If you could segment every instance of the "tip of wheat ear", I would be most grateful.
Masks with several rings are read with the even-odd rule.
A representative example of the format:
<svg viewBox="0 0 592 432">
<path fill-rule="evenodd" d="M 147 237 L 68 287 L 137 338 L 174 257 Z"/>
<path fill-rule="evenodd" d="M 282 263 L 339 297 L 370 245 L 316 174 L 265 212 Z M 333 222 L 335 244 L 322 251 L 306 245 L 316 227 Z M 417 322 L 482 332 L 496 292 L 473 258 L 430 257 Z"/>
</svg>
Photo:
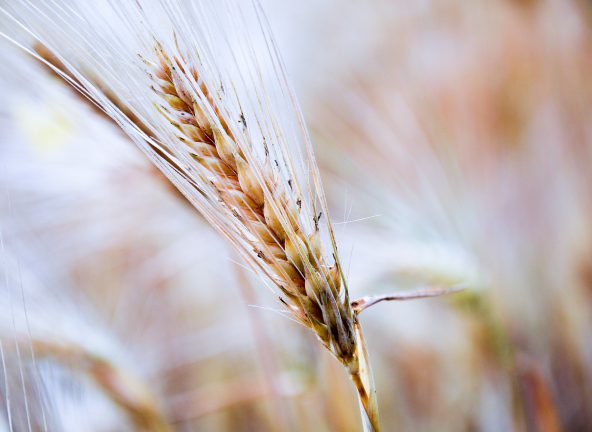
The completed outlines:
<svg viewBox="0 0 592 432">
<path fill-rule="evenodd" d="M 169 121 L 176 127 L 177 137 L 189 146 L 189 153 L 216 191 L 229 216 L 238 218 L 244 227 L 245 233 L 257 259 L 269 269 L 274 283 L 280 290 L 282 300 L 299 321 L 314 330 L 326 347 L 346 365 L 354 364 L 356 341 L 353 327 L 354 317 L 336 264 L 328 265 L 323 258 L 318 232 L 307 232 L 301 221 L 301 207 L 276 179 L 272 163 L 253 164 L 245 154 L 244 149 L 228 127 L 231 121 L 222 115 L 218 105 L 224 102 L 215 100 L 208 88 L 200 79 L 197 69 L 177 57 L 169 56 L 159 44 L 156 48 L 157 65 L 150 73 L 155 82 L 155 88 L 161 99 L 160 108 Z"/>
</svg>

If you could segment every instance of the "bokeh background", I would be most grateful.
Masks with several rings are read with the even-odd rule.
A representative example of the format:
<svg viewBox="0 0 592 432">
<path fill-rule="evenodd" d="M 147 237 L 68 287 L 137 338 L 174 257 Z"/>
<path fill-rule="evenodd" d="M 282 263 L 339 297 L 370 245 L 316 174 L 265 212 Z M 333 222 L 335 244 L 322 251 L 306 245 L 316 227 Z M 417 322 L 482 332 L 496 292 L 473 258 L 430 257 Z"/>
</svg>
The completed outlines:
<svg viewBox="0 0 592 432">
<path fill-rule="evenodd" d="M 361 315 L 373 364 L 384 431 L 592 431 L 592 50 L 592 5 L 585 0 L 411 1 L 374 0 L 362 2 L 264 0 L 264 6 L 311 132 L 353 297 L 430 287 L 467 287 L 464 292 L 442 298 L 376 305 Z M 358 431 L 360 427 L 354 391 L 340 365 L 318 343 L 313 334 L 280 314 L 273 294 L 264 289 L 227 245 L 176 192 L 118 128 L 21 51 L 1 39 L 0 86 L 0 394 L 0 430 L 111 431 L 140 430 L 153 411 L 178 431 Z"/>
</svg>

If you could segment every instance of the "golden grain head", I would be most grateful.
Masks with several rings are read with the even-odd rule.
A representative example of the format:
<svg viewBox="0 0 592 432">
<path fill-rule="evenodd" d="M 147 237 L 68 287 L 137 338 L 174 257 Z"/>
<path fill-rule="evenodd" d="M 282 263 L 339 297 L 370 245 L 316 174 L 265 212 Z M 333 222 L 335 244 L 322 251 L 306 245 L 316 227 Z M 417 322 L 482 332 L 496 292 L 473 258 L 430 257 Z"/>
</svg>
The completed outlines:
<svg viewBox="0 0 592 432">
<path fill-rule="evenodd" d="M 283 300 L 297 319 L 314 330 L 323 343 L 346 365 L 353 361 L 356 345 L 353 327 L 354 318 L 337 264 L 325 262 L 317 230 L 309 231 L 302 221 L 307 218 L 311 221 L 316 216 L 303 214 L 296 192 L 276 179 L 281 176 L 269 158 L 257 164 L 250 147 L 258 143 L 247 143 L 236 138 L 228 125 L 232 120 L 225 118 L 219 106 L 225 100 L 216 98 L 200 80 L 199 72 L 178 57 L 169 56 L 159 44 L 155 50 L 158 62 L 151 74 L 155 79 L 155 89 L 161 97 L 161 109 L 177 130 L 179 136 L 189 146 L 193 159 L 217 191 L 221 204 L 229 210 L 228 214 L 240 221 L 244 228 L 244 237 L 249 243 L 261 266 L 266 267 Z"/>
</svg>

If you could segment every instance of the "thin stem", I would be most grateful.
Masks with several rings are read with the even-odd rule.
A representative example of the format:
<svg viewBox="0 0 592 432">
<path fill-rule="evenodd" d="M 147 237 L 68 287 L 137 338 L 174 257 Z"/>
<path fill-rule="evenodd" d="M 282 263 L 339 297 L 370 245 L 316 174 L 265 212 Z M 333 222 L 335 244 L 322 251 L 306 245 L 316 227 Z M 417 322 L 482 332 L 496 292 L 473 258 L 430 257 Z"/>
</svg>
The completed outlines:
<svg viewBox="0 0 592 432">
<path fill-rule="evenodd" d="M 357 349 L 355 361 L 349 368 L 351 378 L 355 385 L 358 392 L 358 396 L 363 427 L 364 432 L 380 432 L 379 416 L 375 385 L 367 351 L 359 322 L 356 317 L 354 326 L 357 342 Z"/>
<path fill-rule="evenodd" d="M 434 288 L 409 292 L 394 293 L 375 296 L 366 296 L 352 301 L 351 305 L 354 311 L 358 314 L 369 307 L 384 301 L 402 301 L 426 298 L 435 297 L 460 292 L 466 288 L 462 286 L 446 288 Z"/>
</svg>

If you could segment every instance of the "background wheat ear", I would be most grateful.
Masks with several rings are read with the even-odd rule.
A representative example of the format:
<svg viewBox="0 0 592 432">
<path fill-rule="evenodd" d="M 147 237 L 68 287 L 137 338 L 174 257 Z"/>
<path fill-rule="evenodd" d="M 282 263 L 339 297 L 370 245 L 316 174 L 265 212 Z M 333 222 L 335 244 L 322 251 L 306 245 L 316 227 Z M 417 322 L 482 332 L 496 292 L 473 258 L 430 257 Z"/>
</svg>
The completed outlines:
<svg viewBox="0 0 592 432">
<path fill-rule="evenodd" d="M 0 342 L 2 362 L 6 360 L 16 363 L 19 369 L 30 369 L 33 382 L 38 386 L 39 375 L 38 364 L 45 362 L 61 365 L 65 369 L 86 379 L 129 419 L 130 423 L 140 430 L 151 431 L 165 431 L 170 430 L 157 397 L 137 371 L 125 350 L 114 336 L 97 321 L 88 305 L 81 301 L 76 305 L 56 290 L 49 290 L 39 278 L 26 268 L 20 260 L 10 256 L 0 235 L 1 253 L 0 269 L 2 276 L 0 306 Z M 1 391 L 6 395 L 18 388 L 18 384 L 10 386 L 5 382 Z M 26 390 L 23 390 L 26 407 L 28 403 Z M 13 414 L 19 414 L 17 408 Z M 39 416 L 39 412 L 32 415 Z"/>
</svg>

